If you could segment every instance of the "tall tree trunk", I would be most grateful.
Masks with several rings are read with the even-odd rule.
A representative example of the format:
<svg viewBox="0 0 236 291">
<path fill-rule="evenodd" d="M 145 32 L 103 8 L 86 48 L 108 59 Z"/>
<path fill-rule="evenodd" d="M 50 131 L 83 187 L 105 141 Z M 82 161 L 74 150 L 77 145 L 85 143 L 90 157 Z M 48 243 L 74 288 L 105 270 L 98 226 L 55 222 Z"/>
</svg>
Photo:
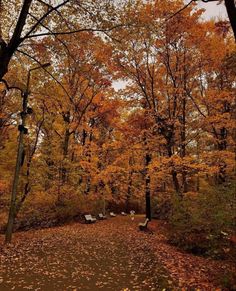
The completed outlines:
<svg viewBox="0 0 236 291">
<path fill-rule="evenodd" d="M 186 96 L 183 96 L 183 98 L 182 103 L 183 101 L 182 108 L 182 112 L 181 129 L 181 137 L 180 154 L 181 158 L 184 158 L 186 155 Z M 187 174 L 185 169 L 183 169 L 182 172 L 182 185 L 183 193 L 186 193 L 187 191 Z"/>
<path fill-rule="evenodd" d="M 68 178 L 68 172 L 65 164 L 67 159 L 69 147 L 70 133 L 69 128 L 67 128 L 65 132 L 63 147 L 63 158 L 61 172 L 61 181 L 63 186 L 66 182 Z"/>
<path fill-rule="evenodd" d="M 150 183 L 151 181 L 149 172 L 148 167 L 151 161 L 151 155 L 147 153 L 145 157 L 146 168 L 145 173 L 145 188 L 146 206 L 146 219 L 147 217 L 150 221 L 151 219 L 151 194 Z"/>
<path fill-rule="evenodd" d="M 227 12 L 231 25 L 234 34 L 235 40 L 236 42 L 236 8 L 235 1 L 233 0 L 225 0 L 225 4 Z"/>
<path fill-rule="evenodd" d="M 196 191 L 199 192 L 200 190 L 200 182 L 199 171 L 197 174 L 196 189 Z M 198 162 L 200 158 L 200 150 L 199 139 L 197 136 L 197 158 Z"/>
<path fill-rule="evenodd" d="M 90 165 L 91 161 L 91 148 L 90 150 L 92 139 L 93 141 L 93 131 L 91 128 L 89 136 L 89 142 L 87 144 L 87 148 L 86 155 L 88 158 L 88 162 Z M 87 196 L 90 192 L 91 188 L 91 174 L 89 170 L 87 172 L 87 179 L 85 193 Z"/>
<path fill-rule="evenodd" d="M 128 185 L 126 199 L 126 212 L 128 212 L 130 207 L 130 201 L 132 194 L 132 182 L 133 172 L 132 168 L 129 172 L 128 177 Z M 129 166 L 132 166 L 132 160 L 130 156 L 129 162 Z"/>
<path fill-rule="evenodd" d="M 151 161 L 151 156 L 149 153 L 148 142 L 145 134 L 144 136 L 144 140 L 145 156 L 145 168 L 144 172 L 145 176 L 145 191 L 146 209 L 146 219 L 147 217 L 150 221 L 151 219 L 151 193 L 150 184 L 151 180 L 148 167 Z"/>
<path fill-rule="evenodd" d="M 220 129 L 220 135 L 219 133 L 220 141 L 218 143 L 218 149 L 221 151 L 225 151 L 227 148 L 227 139 L 226 141 L 227 135 L 227 129 L 223 127 L 223 128 Z M 225 162 L 223 160 L 219 165 L 219 183 L 224 183 L 226 180 L 226 168 L 227 166 Z"/>
<path fill-rule="evenodd" d="M 62 187 L 66 182 L 67 180 L 67 170 L 66 166 L 68 153 L 69 145 L 69 141 L 71 133 L 69 128 L 70 122 L 70 118 L 71 116 L 70 111 L 66 111 L 68 112 L 63 112 L 63 119 L 65 124 L 66 130 L 65 128 L 64 139 L 62 145 L 62 149 L 63 155 L 61 163 L 60 171 L 60 183 Z"/>
</svg>

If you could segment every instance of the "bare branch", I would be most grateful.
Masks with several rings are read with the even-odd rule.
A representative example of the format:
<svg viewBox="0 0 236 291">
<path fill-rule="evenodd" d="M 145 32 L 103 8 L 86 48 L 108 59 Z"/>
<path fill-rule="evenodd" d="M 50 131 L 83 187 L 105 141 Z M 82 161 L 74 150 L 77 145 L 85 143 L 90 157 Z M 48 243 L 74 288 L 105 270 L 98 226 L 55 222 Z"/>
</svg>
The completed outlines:
<svg viewBox="0 0 236 291">
<path fill-rule="evenodd" d="M 183 7 L 173 14 L 168 18 L 164 21 L 168 21 L 174 17 L 178 14 L 182 12 L 184 10 L 194 2 L 197 0 L 192 0 Z"/>
<path fill-rule="evenodd" d="M 22 41 L 29 37 L 32 32 L 36 29 L 39 24 L 53 12 L 58 10 L 61 7 L 68 3 L 71 0 L 66 0 L 61 3 L 54 7 L 53 7 L 46 12 L 31 28 L 21 40 Z"/>
<path fill-rule="evenodd" d="M 59 35 L 66 35 L 83 32 L 101 32 L 106 33 L 118 28 L 124 26 L 124 24 L 119 24 L 117 25 L 107 29 L 97 28 L 86 28 L 78 29 L 70 31 L 60 32 L 50 32 L 40 33 L 32 35 L 26 35 L 24 38 L 24 39 L 31 38 L 47 36 L 54 35 L 54 36 Z"/>
<path fill-rule="evenodd" d="M 53 35 L 57 41 L 59 41 L 63 46 L 66 50 L 69 56 L 75 61 L 75 59 L 70 52 L 67 46 L 64 41 L 63 41 L 55 35 L 54 35 L 53 31 L 41 22 L 39 22 L 40 25 L 49 31 L 49 33 Z M 39 19 L 38 19 L 33 15 L 30 13 L 28 14 L 37 21 L 39 21 Z"/>
<path fill-rule="evenodd" d="M 70 96 L 66 89 L 65 88 L 61 83 L 61 82 L 56 79 L 47 69 L 43 67 L 41 62 L 39 61 L 34 57 L 25 52 L 18 49 L 17 50 L 18 52 L 24 55 L 33 60 L 42 67 L 42 68 L 47 74 L 51 76 L 54 81 L 60 86 L 69 98 L 70 98 Z"/>
<path fill-rule="evenodd" d="M 20 94 L 23 94 L 23 89 L 20 88 L 16 86 L 9 86 L 8 82 L 4 79 L 1 79 L 0 82 L 2 82 L 5 86 L 7 90 L 7 91 L 12 90 L 18 90 L 22 93 Z"/>
</svg>

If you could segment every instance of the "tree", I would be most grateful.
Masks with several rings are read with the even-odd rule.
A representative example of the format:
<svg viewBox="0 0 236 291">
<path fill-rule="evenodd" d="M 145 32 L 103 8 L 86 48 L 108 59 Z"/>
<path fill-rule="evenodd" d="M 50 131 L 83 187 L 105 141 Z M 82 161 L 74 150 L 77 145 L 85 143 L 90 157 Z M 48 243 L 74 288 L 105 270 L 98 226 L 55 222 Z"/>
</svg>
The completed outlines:
<svg viewBox="0 0 236 291">
<path fill-rule="evenodd" d="M 32 51 L 29 46 L 23 50 L 19 49 L 21 45 L 29 39 L 32 45 L 38 45 L 42 44 L 42 38 L 49 36 L 65 35 L 85 31 L 100 31 L 104 32 L 109 31 L 120 25 L 110 25 L 106 18 L 106 12 L 103 19 L 93 16 L 94 12 L 96 16 L 96 11 L 91 13 L 88 11 L 88 7 L 85 8 L 83 3 L 71 3 L 72 1 L 66 0 L 54 6 L 39 0 L 39 5 L 35 1 L 29 0 L 22 3 L 15 1 L 11 1 L 7 3 L 0 3 L 1 20 L 7 20 L 4 27 L 0 24 L 0 81 L 6 85 L 7 90 L 14 88 L 8 85 L 9 80 L 3 78 L 8 71 L 10 61 L 12 60 L 16 52 L 20 53 L 32 59 L 38 63 L 40 67 L 44 67 L 40 60 L 44 59 L 41 52 L 39 59 L 32 55 Z M 10 243 L 15 214 L 16 193 L 20 169 L 20 162 L 22 158 L 23 148 L 23 135 L 26 130 L 24 126 L 27 106 L 27 101 L 28 91 L 28 85 L 25 93 L 23 95 L 23 103 L 22 124 L 18 127 L 22 129 L 19 140 L 19 148 L 13 189 L 12 199 L 6 236 L 6 241 Z M 86 89 L 81 94 L 82 96 L 79 101 L 86 95 L 89 95 L 87 104 L 83 99 L 82 109 L 76 108 L 77 111 L 81 109 L 81 113 L 79 119 L 82 119 L 83 115 L 97 93 L 92 91 L 94 88 L 89 84 L 91 80 L 87 80 Z M 66 17 L 71 11 L 81 13 L 86 17 L 90 27 L 81 28 L 82 20 L 79 26 L 66 21 Z M 66 158 L 68 152 L 69 140 L 70 135 L 76 131 L 70 132 L 68 128 L 66 130 L 64 144 L 64 158 Z M 10 26 L 8 14 L 11 9 L 18 14 L 17 22 Z M 106 86 L 105 79 L 94 83 L 99 87 Z M 63 114 L 64 121 L 68 123 L 70 116 L 66 110 Z M 61 171 L 62 180 L 65 181 L 66 174 L 63 165 Z M 63 30 L 64 28 L 59 20 L 62 20 L 67 26 L 67 31 Z M 59 40 L 68 53 L 68 46 L 61 40 Z M 95 3 L 90 3 L 89 9 L 97 8 Z M 56 80 L 59 85 L 66 91 L 60 81 Z M 109 9 L 112 8 L 104 1 L 106 8 Z M 42 27 L 47 32 L 42 32 Z M 61 30 L 55 32 L 55 28 Z M 59 11 L 62 7 L 64 11 Z M 74 104 L 77 108 L 79 104 Z M 49 72 L 48 73 L 55 79 Z M 72 30 L 71 26 L 74 26 Z M 22 91 L 22 88 L 18 88 Z M 108 17 L 110 12 L 109 10 Z"/>
<path fill-rule="evenodd" d="M 199 171 L 203 171 L 202 161 L 196 158 L 193 151 L 194 143 L 198 144 L 199 130 L 197 122 L 201 120 L 202 116 L 197 116 L 200 112 L 204 114 L 202 105 L 198 107 L 198 100 L 201 100 L 201 80 L 205 86 L 205 77 L 216 63 L 221 64 L 227 53 L 223 48 L 221 52 L 217 52 L 217 45 L 224 41 L 223 47 L 233 50 L 232 39 L 219 32 L 218 28 L 211 22 L 202 23 L 199 19 L 201 11 L 192 11 L 190 7 L 163 23 L 166 18 L 165 11 L 169 10 L 170 3 L 166 1 L 161 9 L 153 3 L 137 4 L 135 17 L 129 9 L 128 13 L 134 24 L 132 32 L 121 31 L 123 37 L 120 44 L 114 43 L 114 59 L 117 65 L 118 76 L 126 80 L 128 84 L 123 94 L 132 100 L 136 100 L 135 109 L 140 111 L 145 119 L 150 121 L 149 130 L 150 137 L 153 133 L 152 140 L 156 139 L 158 145 L 156 150 L 149 146 L 149 150 L 153 160 L 150 166 L 155 168 L 155 162 L 158 165 L 156 169 L 170 173 L 172 177 L 174 188 L 179 197 L 183 197 L 190 189 L 191 180 Z M 181 3 L 176 3 L 176 7 L 171 6 L 171 9 L 176 10 L 181 7 Z M 205 61 L 206 54 L 210 57 L 211 63 Z M 231 93 L 227 92 L 227 98 L 231 98 Z M 159 160 L 163 161 L 163 167 L 159 165 Z M 212 82 L 216 85 L 216 80 L 213 76 Z M 210 171 L 210 167 L 205 169 Z M 206 127 L 201 129 L 205 131 Z"/>
<path fill-rule="evenodd" d="M 114 9 L 114 5 L 105 0 L 101 2 L 97 2 L 86 4 L 86 2 L 66 0 L 52 6 L 50 2 L 27 0 L 22 3 L 16 0 L 12 0 L 5 2 L 1 1 L 0 6 L 0 15 L 1 19 L 0 28 L 0 79 L 1 81 L 7 72 L 8 72 L 9 64 L 16 53 L 24 54 L 26 52 L 20 48 L 28 41 L 27 48 L 35 41 L 41 43 L 45 36 L 52 36 L 63 45 L 63 40 L 57 37 L 60 36 L 87 31 L 99 31 L 107 33 L 112 30 L 122 25 L 112 16 L 112 9 Z M 69 21 L 68 16 L 71 13 L 77 15 L 76 19 L 80 19 L 79 26 L 74 24 L 73 20 Z M 15 13 L 17 17 L 14 16 L 17 20 L 10 24 L 8 16 Z M 98 9 L 103 9 L 103 17 L 100 17 L 98 13 Z M 84 22 L 83 17 L 86 21 L 88 26 L 84 26 Z M 43 29 L 47 31 L 42 32 Z"/>
</svg>

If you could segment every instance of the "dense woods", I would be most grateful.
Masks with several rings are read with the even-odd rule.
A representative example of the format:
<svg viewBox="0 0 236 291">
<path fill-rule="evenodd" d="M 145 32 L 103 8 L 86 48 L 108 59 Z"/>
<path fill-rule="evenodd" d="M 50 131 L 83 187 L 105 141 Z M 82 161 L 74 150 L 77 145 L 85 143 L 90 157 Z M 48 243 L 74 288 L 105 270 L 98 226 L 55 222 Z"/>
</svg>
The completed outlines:
<svg viewBox="0 0 236 291">
<path fill-rule="evenodd" d="M 235 89 L 236 57 L 233 20 L 235 9 L 230 1 L 225 0 L 230 19 L 205 20 L 202 16 L 203 10 L 197 8 L 197 1 L 193 1 L 188 5 L 182 1 L 121 1 L 88 1 L 68 0 L 64 1 L 0 0 L 0 227 L 3 234 L 8 228 L 6 241 L 10 242 L 12 226 L 15 230 L 54 226 L 73 220 L 81 220 L 83 214 L 113 211 L 117 212 L 134 210 L 138 213 L 145 213 L 149 219 L 157 218 L 168 222 L 169 242 L 190 251 L 219 258 L 227 258 L 235 255 L 235 221 L 236 217 L 235 174 L 236 133 L 235 128 Z"/>
</svg>

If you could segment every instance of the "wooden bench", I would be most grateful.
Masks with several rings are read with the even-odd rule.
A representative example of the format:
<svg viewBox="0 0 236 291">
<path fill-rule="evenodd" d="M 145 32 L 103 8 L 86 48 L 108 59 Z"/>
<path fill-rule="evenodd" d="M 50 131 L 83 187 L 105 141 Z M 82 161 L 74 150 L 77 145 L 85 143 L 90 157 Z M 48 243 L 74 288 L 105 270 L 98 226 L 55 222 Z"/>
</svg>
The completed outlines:
<svg viewBox="0 0 236 291">
<path fill-rule="evenodd" d="M 96 222 L 96 218 L 92 217 L 92 215 L 88 214 L 83 216 L 85 217 L 85 222 L 88 223 L 92 223 Z"/>
<path fill-rule="evenodd" d="M 102 220 L 108 218 L 104 215 L 102 214 L 104 213 L 99 213 L 98 216 L 98 218 Z"/>
<path fill-rule="evenodd" d="M 141 231 L 146 230 L 148 225 L 149 220 L 147 217 L 144 223 L 139 223 L 139 228 Z"/>
<path fill-rule="evenodd" d="M 121 212 L 122 217 L 123 216 L 127 216 L 127 213 L 123 212 Z"/>
<path fill-rule="evenodd" d="M 113 217 L 117 217 L 115 216 L 117 215 L 112 212 L 110 212 L 110 216 Z"/>
</svg>

